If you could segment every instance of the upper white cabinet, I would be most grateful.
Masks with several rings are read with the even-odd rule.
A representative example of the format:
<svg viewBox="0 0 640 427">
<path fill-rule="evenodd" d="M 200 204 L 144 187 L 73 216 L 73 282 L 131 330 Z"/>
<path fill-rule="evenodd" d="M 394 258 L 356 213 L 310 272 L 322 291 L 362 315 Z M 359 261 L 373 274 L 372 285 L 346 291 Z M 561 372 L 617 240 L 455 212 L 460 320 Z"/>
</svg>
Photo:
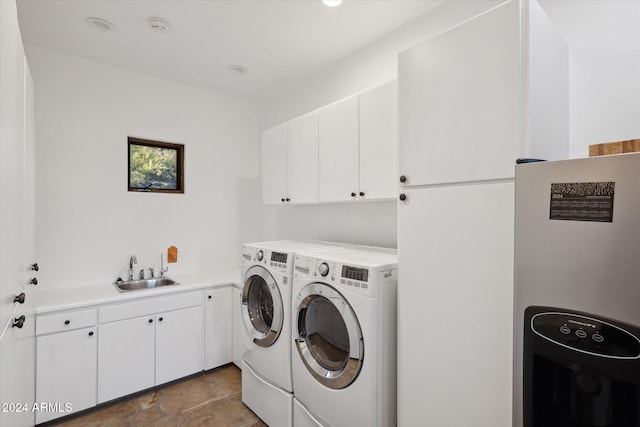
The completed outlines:
<svg viewBox="0 0 640 427">
<path fill-rule="evenodd" d="M 263 204 L 278 204 L 284 202 L 287 192 L 286 148 L 286 129 L 284 124 L 263 132 L 261 148 L 262 152 L 262 177 L 263 199 Z"/>
<path fill-rule="evenodd" d="M 342 201 L 355 199 L 359 193 L 358 142 L 359 137 L 358 124 L 358 97 L 352 97 L 319 110 L 318 115 L 319 145 L 319 201 Z"/>
<path fill-rule="evenodd" d="M 264 204 L 332 202 L 366 199 L 379 199 L 394 198 L 397 185 L 397 115 L 397 84 L 393 82 L 333 104 L 264 132 L 262 138 L 263 198 Z M 286 163 L 286 168 L 282 167 L 283 158 Z"/>
<path fill-rule="evenodd" d="M 398 101 L 397 82 L 392 82 L 359 95 L 359 190 L 366 199 L 377 199 L 394 198 L 398 187 Z"/>
<path fill-rule="evenodd" d="M 552 26 L 538 3 L 532 0 L 524 2 L 513 0 L 458 26 L 399 55 L 399 133 L 401 142 L 399 152 L 399 173 L 406 177 L 405 185 L 424 185 L 513 178 L 515 160 L 520 157 L 532 157 L 550 160 L 562 159 L 568 157 L 569 119 L 568 48 L 560 35 Z"/>
<path fill-rule="evenodd" d="M 318 142 L 317 113 L 314 112 L 263 132 L 262 137 L 262 172 L 263 204 L 275 204 L 290 203 L 297 204 L 318 202 Z"/>
<path fill-rule="evenodd" d="M 286 202 L 295 203 L 313 203 L 318 201 L 318 130 L 317 113 L 314 112 L 298 118 L 286 124 L 286 141 L 287 191 Z"/>
<path fill-rule="evenodd" d="M 515 160 L 519 155 L 521 135 L 520 30 L 517 15 L 518 2 L 515 1 L 476 18 L 401 54 L 399 58 L 400 133 L 399 172 L 406 177 L 408 185 L 422 185 L 513 177 Z"/>
</svg>

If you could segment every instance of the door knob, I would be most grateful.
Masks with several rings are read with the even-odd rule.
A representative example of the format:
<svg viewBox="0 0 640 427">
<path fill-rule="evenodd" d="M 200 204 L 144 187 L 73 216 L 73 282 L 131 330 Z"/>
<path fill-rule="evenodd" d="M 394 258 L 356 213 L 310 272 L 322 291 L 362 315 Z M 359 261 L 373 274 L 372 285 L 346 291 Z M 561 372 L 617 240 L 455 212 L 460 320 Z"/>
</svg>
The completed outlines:
<svg viewBox="0 0 640 427">
<path fill-rule="evenodd" d="M 403 193 L 402 192 L 399 196 L 400 201 L 405 201 L 407 198 L 407 196 Z"/>
</svg>

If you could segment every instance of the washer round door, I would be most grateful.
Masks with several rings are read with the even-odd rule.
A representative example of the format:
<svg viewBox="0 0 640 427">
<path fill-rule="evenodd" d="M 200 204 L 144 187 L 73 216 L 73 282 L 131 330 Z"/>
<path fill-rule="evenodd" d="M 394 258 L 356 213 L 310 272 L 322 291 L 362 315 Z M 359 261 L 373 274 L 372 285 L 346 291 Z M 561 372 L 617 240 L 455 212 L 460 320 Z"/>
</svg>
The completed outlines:
<svg viewBox="0 0 640 427">
<path fill-rule="evenodd" d="M 297 328 L 293 334 L 298 352 L 308 370 L 316 380 L 327 387 L 334 389 L 341 389 L 347 387 L 356 379 L 362 368 L 364 352 L 364 345 L 362 333 L 358 320 L 352 308 L 345 298 L 334 288 L 323 283 L 312 283 L 303 288 L 298 295 L 296 300 L 294 324 Z"/>
<path fill-rule="evenodd" d="M 281 333 L 284 317 L 282 297 L 276 281 L 266 269 L 260 266 L 253 266 L 247 272 L 242 294 L 242 314 L 245 327 L 249 336 L 256 345 L 263 347 L 268 347 L 275 343 Z"/>
</svg>

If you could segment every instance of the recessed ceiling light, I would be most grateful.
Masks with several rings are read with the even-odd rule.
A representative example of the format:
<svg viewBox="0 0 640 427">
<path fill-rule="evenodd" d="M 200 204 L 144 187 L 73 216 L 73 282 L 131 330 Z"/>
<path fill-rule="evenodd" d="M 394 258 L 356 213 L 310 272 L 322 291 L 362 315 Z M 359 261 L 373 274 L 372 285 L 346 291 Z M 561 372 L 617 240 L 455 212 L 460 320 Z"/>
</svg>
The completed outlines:
<svg viewBox="0 0 640 427">
<path fill-rule="evenodd" d="M 153 30 L 157 32 L 162 33 L 168 32 L 171 26 L 169 22 L 166 20 L 162 18 L 158 17 L 151 17 L 148 21 L 150 26 Z"/>
<path fill-rule="evenodd" d="M 342 0 L 322 0 L 325 5 L 330 7 L 334 7 L 340 5 L 342 2 Z"/>
<path fill-rule="evenodd" d="M 248 71 L 247 67 L 240 65 L 231 65 L 228 67 L 228 71 L 233 74 L 240 76 L 244 75 L 249 72 Z"/>
<path fill-rule="evenodd" d="M 96 17 L 88 17 L 84 19 L 86 23 L 96 29 L 107 32 L 114 31 L 116 27 L 112 23 L 104 19 Z"/>
</svg>

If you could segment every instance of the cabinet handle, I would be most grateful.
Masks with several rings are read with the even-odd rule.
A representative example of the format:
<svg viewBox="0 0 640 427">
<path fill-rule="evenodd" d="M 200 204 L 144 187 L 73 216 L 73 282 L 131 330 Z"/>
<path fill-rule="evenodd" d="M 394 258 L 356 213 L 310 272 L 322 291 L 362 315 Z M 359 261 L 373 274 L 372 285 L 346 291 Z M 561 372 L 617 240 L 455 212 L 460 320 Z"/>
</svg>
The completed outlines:
<svg viewBox="0 0 640 427">
<path fill-rule="evenodd" d="M 93 336 L 94 334 L 93 330 L 92 332 L 91 330 L 88 334 L 89 336 Z"/>
<path fill-rule="evenodd" d="M 285 198 L 283 198 L 282 197 L 281 202 L 285 202 Z"/>
<path fill-rule="evenodd" d="M 407 181 L 407 177 L 405 175 L 401 175 L 400 177 L 400 181 L 401 183 L 405 183 Z"/>
<path fill-rule="evenodd" d="M 149 319 L 148 322 L 148 323 L 152 323 L 153 321 L 153 319 Z"/>
<path fill-rule="evenodd" d="M 211 300 L 212 298 L 211 294 L 210 296 L 209 294 L 208 299 Z"/>
<path fill-rule="evenodd" d="M 15 296 L 13 301 L 14 303 L 19 302 L 17 303 L 23 304 L 25 301 L 25 297 L 26 297 L 24 292 L 22 292 L 22 293 L 16 296 Z"/>
<path fill-rule="evenodd" d="M 22 315 L 14 319 L 14 323 L 13 321 L 12 327 L 15 327 L 22 328 L 26 319 L 24 315 Z"/>
<path fill-rule="evenodd" d="M 403 193 L 402 192 L 399 196 L 400 201 L 405 201 L 407 198 L 407 196 Z"/>
<path fill-rule="evenodd" d="M 31 269 L 33 271 L 37 271 L 35 272 L 39 271 L 39 267 L 37 263 L 33 263 L 35 264 L 32 264 Z"/>
<path fill-rule="evenodd" d="M 160 322 L 163 321 L 163 317 L 160 317 L 159 320 Z"/>
<path fill-rule="evenodd" d="M 29 283 L 35 285 L 39 284 L 38 283 L 38 282 L 37 278 L 32 278 Z"/>
<path fill-rule="evenodd" d="M 65 320 L 64 324 L 67 325 L 71 324 L 70 323 L 70 320 Z"/>
<path fill-rule="evenodd" d="M 361 197 L 365 195 L 365 193 L 364 192 L 360 192 L 359 194 Z"/>
<path fill-rule="evenodd" d="M 353 191 L 351 194 L 352 197 L 355 197 L 356 195 L 355 191 L 354 193 Z"/>
<path fill-rule="evenodd" d="M 287 197 L 285 200 L 287 201 L 285 202 L 289 202 L 290 200 L 291 199 Z"/>
</svg>

